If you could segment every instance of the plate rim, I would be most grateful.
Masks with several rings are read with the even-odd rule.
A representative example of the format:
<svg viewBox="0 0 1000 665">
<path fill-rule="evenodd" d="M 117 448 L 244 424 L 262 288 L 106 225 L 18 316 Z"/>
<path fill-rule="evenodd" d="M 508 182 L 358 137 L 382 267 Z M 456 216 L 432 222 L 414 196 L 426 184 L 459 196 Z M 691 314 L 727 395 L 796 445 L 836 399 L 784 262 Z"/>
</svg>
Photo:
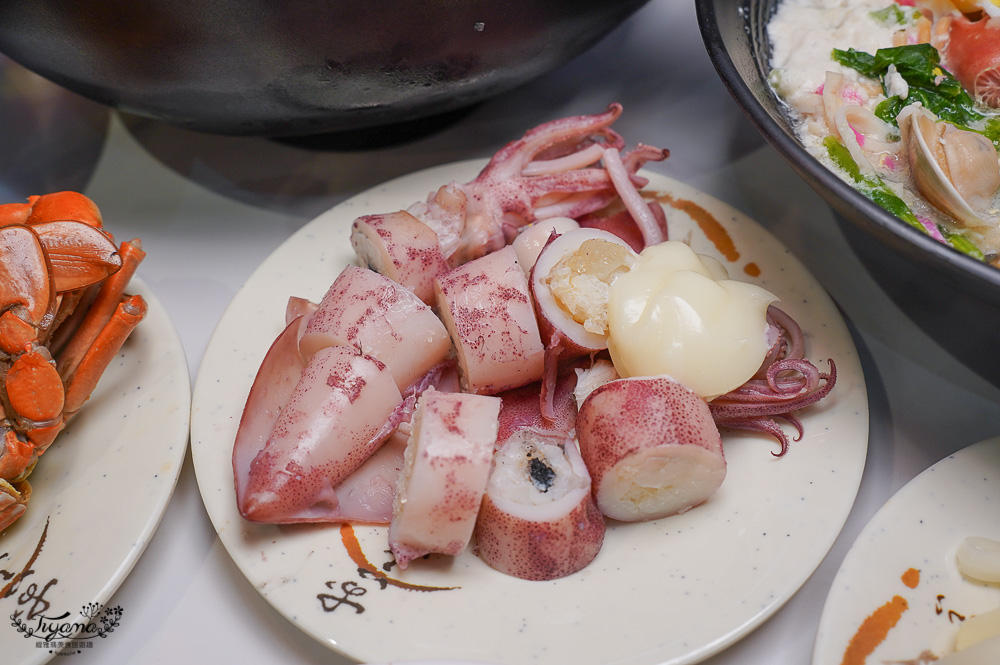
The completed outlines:
<svg viewBox="0 0 1000 665">
<path fill-rule="evenodd" d="M 843 623 L 835 613 L 844 611 L 842 606 L 851 604 L 845 587 L 857 574 L 857 569 L 870 567 L 858 565 L 857 560 L 875 547 L 887 521 L 900 516 L 899 512 L 912 513 L 912 495 L 923 490 L 930 484 L 929 480 L 950 466 L 968 464 L 969 458 L 995 448 L 991 454 L 1000 461 L 1000 434 L 976 442 L 949 454 L 928 466 L 898 489 L 875 511 L 859 532 L 842 559 L 823 604 L 811 658 L 812 665 L 821 665 L 834 662 L 827 658 L 837 646 L 829 632 L 837 625 Z M 911 559 L 916 562 L 927 553 L 913 552 Z M 955 550 L 959 544 L 957 540 L 946 544 L 949 551 Z M 858 623 L 876 607 L 872 607 L 858 617 Z M 1000 538 L 1000 526 L 992 536 Z M 987 588 L 991 586 L 1000 590 L 998 585 L 983 585 Z M 975 587 L 975 582 L 969 582 L 969 588 Z M 1000 477 L 1000 468 L 993 474 Z M 1000 490 L 995 495 L 1000 500 Z M 872 564 L 871 559 L 867 559 L 867 564 Z M 953 567 L 957 573 L 957 564 Z M 839 645 L 846 648 L 846 643 Z M 985 535 L 969 533 L 968 535 Z"/>
<path fill-rule="evenodd" d="M 146 319 L 140 325 L 140 330 L 144 326 L 154 340 L 151 345 L 157 353 L 167 349 L 175 357 L 170 372 L 172 385 L 176 384 L 176 416 L 179 420 L 170 434 L 170 443 L 163 437 L 163 454 L 159 461 L 170 464 L 170 475 L 150 502 L 150 510 L 141 521 L 141 525 L 134 534 L 131 545 L 123 555 L 108 579 L 102 581 L 83 602 L 95 602 L 101 607 L 105 607 L 133 570 L 161 524 L 178 484 L 188 450 L 190 438 L 191 375 L 184 347 L 178 332 L 162 302 L 139 274 L 132 276 L 127 292 L 143 295 L 148 307 Z M 10 661 L 10 665 L 42 665 L 58 655 L 58 650 L 37 649 L 21 660 Z M 54 443 L 60 444 L 63 440 L 60 436 Z M 144 454 L 149 449 L 142 448 Z"/>
<path fill-rule="evenodd" d="M 869 430 L 867 389 L 857 356 L 857 345 L 848 327 L 843 313 L 837 310 L 836 318 L 844 327 L 844 334 L 858 364 L 863 428 L 863 451 L 854 481 L 849 490 L 849 500 L 838 520 L 838 525 L 823 542 L 823 555 L 817 559 L 811 569 L 780 602 L 770 605 L 723 639 L 702 646 L 693 659 L 670 660 L 671 663 L 694 663 L 711 656 L 746 636 L 776 612 L 797 592 L 826 556 L 843 528 L 857 495 L 867 457 Z M 208 479 L 201 457 L 202 445 L 200 439 L 202 424 L 199 405 L 213 378 L 207 375 L 204 362 L 194 386 L 191 448 L 198 485 L 212 522 L 226 549 L 247 581 L 251 583 L 271 606 L 310 637 L 351 658 L 359 657 L 344 649 L 330 637 L 316 634 L 304 626 L 283 607 L 279 607 L 263 588 L 254 583 L 239 556 L 233 552 L 225 532 L 226 526 L 219 523 L 224 518 L 216 515 L 209 505 L 212 501 L 210 494 L 219 491 L 219 487 Z M 251 288 L 258 273 L 266 273 L 278 261 L 277 257 L 285 245 L 297 241 L 310 234 L 316 225 L 326 223 L 344 207 L 356 205 L 366 197 L 375 196 L 403 182 L 457 172 L 474 172 L 486 163 L 486 159 L 469 159 L 439 165 L 394 178 L 349 198 L 321 213 L 292 235 L 259 265 L 240 291 Z M 675 188 L 693 193 L 750 221 L 773 243 L 787 254 L 792 255 L 781 242 L 766 229 L 732 206 L 688 184 L 658 173 L 643 171 L 642 174 Z M 244 296 L 237 293 L 221 318 L 206 349 L 206 358 L 215 345 L 224 343 L 217 340 L 224 322 Z M 825 290 L 795 257 L 790 258 L 808 274 L 822 295 L 836 311 L 836 306 Z M 441 184 L 458 176 L 448 175 L 435 181 Z"/>
</svg>

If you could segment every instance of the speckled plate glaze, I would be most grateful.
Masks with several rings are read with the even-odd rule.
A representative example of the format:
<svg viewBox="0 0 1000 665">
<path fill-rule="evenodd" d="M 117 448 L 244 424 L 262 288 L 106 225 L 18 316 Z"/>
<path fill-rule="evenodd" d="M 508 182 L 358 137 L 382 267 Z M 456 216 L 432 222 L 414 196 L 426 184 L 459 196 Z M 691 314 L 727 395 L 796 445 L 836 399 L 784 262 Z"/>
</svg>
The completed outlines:
<svg viewBox="0 0 1000 665">
<path fill-rule="evenodd" d="M 482 161 L 446 165 L 397 179 L 350 199 L 309 223 L 271 255 L 248 280 L 221 320 L 205 354 L 196 383 L 192 419 L 192 449 L 198 482 L 208 511 L 224 545 L 251 584 L 279 611 L 313 638 L 354 659 L 373 663 L 404 659 L 456 659 L 523 665 L 530 663 L 610 664 L 694 663 L 720 651 L 754 629 L 791 597 L 819 564 L 840 531 L 855 498 L 866 458 L 868 433 L 867 395 L 855 346 L 835 306 L 800 263 L 761 227 L 729 206 L 675 181 L 651 173 L 649 189 L 663 193 L 674 238 L 687 240 L 699 251 L 720 258 L 734 276 L 756 281 L 782 297 L 782 304 L 807 330 L 807 353 L 823 367 L 832 356 L 840 374 L 833 396 L 804 416 L 806 435 L 783 459 L 774 458 L 775 442 L 758 436 L 725 434 L 728 476 L 720 491 L 705 504 L 680 516 L 647 523 L 611 525 L 597 560 L 580 573 L 552 582 L 527 582 L 493 571 L 469 550 L 457 558 L 431 557 L 401 571 L 389 565 L 385 527 L 270 526 L 245 523 L 236 510 L 231 462 L 232 445 L 248 391 L 265 352 L 282 327 L 286 299 L 293 294 L 318 301 L 339 272 L 354 259 L 348 240 L 350 224 L 360 214 L 401 210 L 450 180 L 468 181 L 486 164 Z M 722 225 L 706 236 L 697 221 Z M 736 251 L 728 252 L 724 239 L 731 239 Z"/>
<path fill-rule="evenodd" d="M 981 536 L 1000 540 L 1000 436 L 972 445 L 936 463 L 905 485 L 874 515 L 850 549 L 835 578 L 822 613 L 813 656 L 813 665 L 841 665 L 853 637 L 867 617 L 891 603 L 898 608 L 904 600 L 906 608 L 885 638 L 868 657 L 867 663 L 914 662 L 925 651 L 941 656 L 951 651 L 962 618 L 1000 606 L 1000 585 L 979 583 L 960 575 L 954 555 L 966 536 Z"/>
<path fill-rule="evenodd" d="M 59 634 L 48 640 L 39 634 L 39 617 L 55 618 L 68 613 L 60 622 L 91 622 L 111 639 L 114 620 L 101 609 L 130 572 L 158 526 L 176 484 L 188 443 L 191 389 L 189 370 L 181 342 L 163 307 L 141 280 L 134 278 L 128 291 L 142 294 L 149 303 L 148 313 L 101 379 L 90 400 L 39 461 L 30 478 L 33 490 L 26 514 L 0 535 L 0 613 L 5 618 L 0 629 L 0 659 L 6 665 L 36 665 L 50 659 L 63 643 L 68 654 L 87 648 Z M 100 640 L 91 629 L 80 634 L 80 642 Z M 84 620 L 81 615 L 85 609 L 99 610 L 94 618 Z M 129 608 L 123 607 L 119 623 L 128 624 Z M 18 622 L 33 636 L 18 629 Z"/>
</svg>

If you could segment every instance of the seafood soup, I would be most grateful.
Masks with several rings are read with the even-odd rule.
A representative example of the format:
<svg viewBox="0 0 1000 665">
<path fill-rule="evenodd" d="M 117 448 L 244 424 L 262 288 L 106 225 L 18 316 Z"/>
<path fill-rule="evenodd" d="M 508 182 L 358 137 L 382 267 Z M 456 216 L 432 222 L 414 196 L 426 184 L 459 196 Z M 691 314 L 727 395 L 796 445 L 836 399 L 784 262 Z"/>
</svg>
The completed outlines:
<svg viewBox="0 0 1000 665">
<path fill-rule="evenodd" d="M 786 105 L 803 147 L 861 193 L 912 226 L 963 253 L 1000 267 L 1000 96 L 1000 4 L 990 0 L 783 0 L 767 27 L 773 54 L 768 82 Z"/>
</svg>

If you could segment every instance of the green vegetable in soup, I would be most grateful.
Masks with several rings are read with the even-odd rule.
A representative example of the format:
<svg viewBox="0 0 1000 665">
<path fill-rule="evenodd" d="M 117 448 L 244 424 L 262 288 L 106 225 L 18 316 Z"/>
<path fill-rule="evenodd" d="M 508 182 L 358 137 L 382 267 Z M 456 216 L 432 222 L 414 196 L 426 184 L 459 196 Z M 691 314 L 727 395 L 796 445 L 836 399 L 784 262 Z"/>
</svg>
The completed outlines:
<svg viewBox="0 0 1000 665">
<path fill-rule="evenodd" d="M 855 183 L 858 190 L 878 205 L 913 226 L 925 232 L 925 227 L 902 199 L 897 196 L 878 176 L 866 176 L 861 173 L 858 165 L 846 147 L 832 135 L 826 137 L 823 142 L 829 156 L 834 163 L 848 174 Z"/>
<path fill-rule="evenodd" d="M 832 162 L 847 173 L 854 182 L 857 190 L 876 204 L 920 231 L 929 235 L 929 231 L 903 200 L 877 176 L 867 176 L 862 174 L 858 165 L 849 151 L 841 142 L 831 135 L 824 139 L 823 144 Z M 966 237 L 936 225 L 949 246 L 978 260 L 985 260 L 985 255 L 975 244 Z"/>
<path fill-rule="evenodd" d="M 890 66 L 894 66 L 896 71 L 907 83 L 909 90 L 905 100 L 897 96 L 890 96 L 876 108 L 875 115 L 895 126 L 897 116 L 904 106 L 918 102 L 941 119 L 965 128 L 985 120 L 986 116 L 976 110 L 975 102 L 952 74 L 940 66 L 940 53 L 928 43 L 880 49 L 873 55 L 853 49 L 844 50 L 834 49 L 833 56 L 838 62 L 864 75 L 881 81 L 884 92 L 888 95 L 886 80 Z"/>
<path fill-rule="evenodd" d="M 897 4 L 893 3 L 882 9 L 869 12 L 870 16 L 878 23 L 885 26 L 890 26 L 894 25 L 903 26 L 907 25 L 912 22 L 917 12 L 912 8 L 905 8 Z"/>
</svg>

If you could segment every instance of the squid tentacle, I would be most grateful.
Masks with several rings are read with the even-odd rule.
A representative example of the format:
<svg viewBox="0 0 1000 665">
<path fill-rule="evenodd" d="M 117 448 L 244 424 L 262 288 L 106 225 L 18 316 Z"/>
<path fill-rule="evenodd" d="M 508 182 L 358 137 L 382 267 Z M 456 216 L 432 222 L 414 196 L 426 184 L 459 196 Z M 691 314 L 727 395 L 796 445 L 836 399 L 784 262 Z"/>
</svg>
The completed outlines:
<svg viewBox="0 0 1000 665">
<path fill-rule="evenodd" d="M 780 451 L 774 454 L 780 457 L 787 452 L 789 441 L 776 419 L 790 423 L 798 431 L 795 440 L 800 439 L 803 432 L 801 423 L 793 413 L 820 401 L 831 392 L 836 382 L 836 364 L 829 358 L 829 372 L 822 372 L 804 357 L 805 344 L 802 329 L 790 315 L 773 305 L 768 308 L 767 320 L 775 332 L 775 341 L 760 369 L 755 376 L 738 388 L 713 400 L 708 406 L 718 426 L 767 434 L 775 438 L 781 446 Z"/>
</svg>

